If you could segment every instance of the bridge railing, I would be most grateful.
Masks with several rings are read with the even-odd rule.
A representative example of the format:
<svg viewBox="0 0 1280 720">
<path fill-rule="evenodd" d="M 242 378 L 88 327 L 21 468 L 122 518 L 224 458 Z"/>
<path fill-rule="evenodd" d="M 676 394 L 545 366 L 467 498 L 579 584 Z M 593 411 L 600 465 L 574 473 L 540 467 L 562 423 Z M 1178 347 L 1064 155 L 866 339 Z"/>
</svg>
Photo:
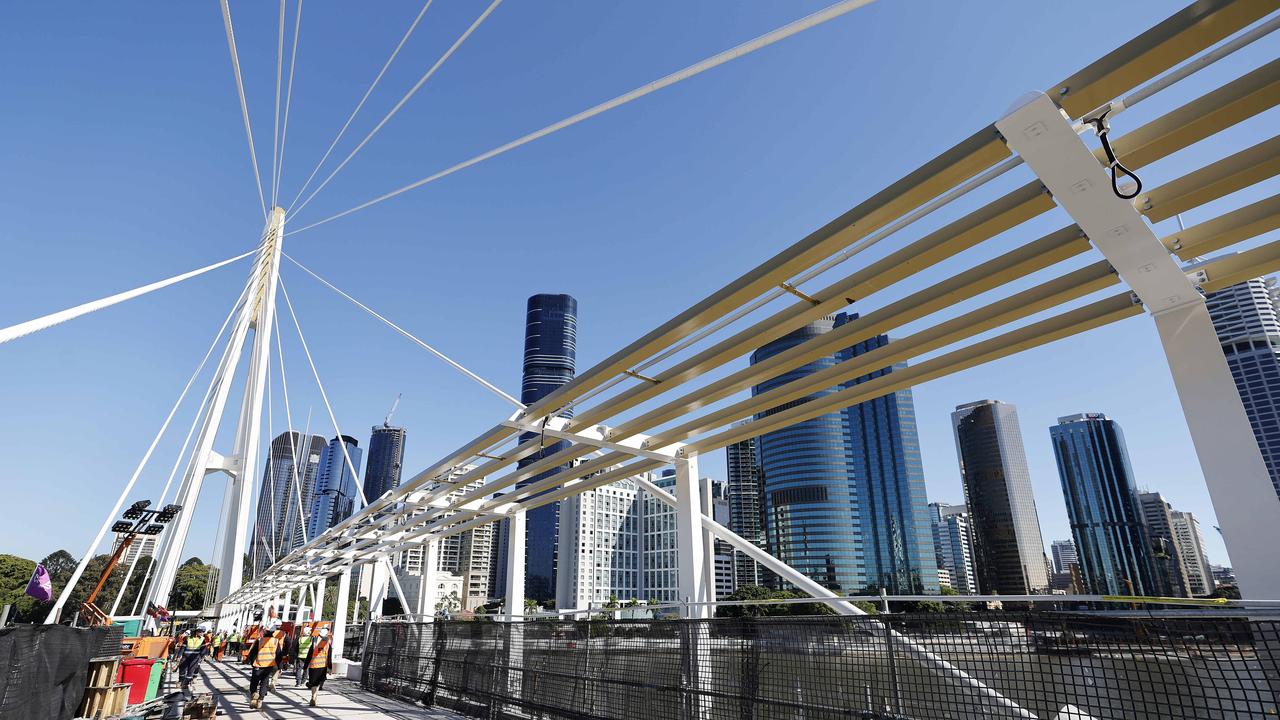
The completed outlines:
<svg viewBox="0 0 1280 720">
<path fill-rule="evenodd" d="M 879 614 L 861 617 L 817 616 L 741 617 L 700 620 L 541 620 L 528 622 L 385 620 L 371 625 L 363 662 L 363 684 L 376 693 L 444 706 L 481 717 L 598 718 L 698 718 L 748 720 L 795 718 L 971 718 L 1014 717 L 1149 720 L 1272 717 L 1280 707 L 1280 621 L 1230 616 L 1149 615 L 1142 617 L 1046 612 Z M 890 636 L 896 631 L 1015 702 L 1023 711 L 992 705 L 989 699 L 901 652 Z"/>
</svg>

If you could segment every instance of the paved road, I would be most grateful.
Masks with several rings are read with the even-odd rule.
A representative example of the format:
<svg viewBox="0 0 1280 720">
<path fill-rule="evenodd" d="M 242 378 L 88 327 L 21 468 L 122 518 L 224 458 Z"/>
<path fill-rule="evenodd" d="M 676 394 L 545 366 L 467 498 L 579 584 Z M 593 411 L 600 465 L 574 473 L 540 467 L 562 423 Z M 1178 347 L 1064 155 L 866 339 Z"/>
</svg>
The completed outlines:
<svg viewBox="0 0 1280 720">
<path fill-rule="evenodd" d="M 364 691 L 351 681 L 329 678 L 318 699 L 318 707 L 308 707 L 309 693 L 305 687 L 294 689 L 292 676 L 281 676 L 281 681 L 260 710 L 250 709 L 247 702 L 248 670 L 245 665 L 204 661 L 201 678 L 191 689 L 196 693 L 213 692 L 218 705 L 220 718 L 241 719 L 299 720 L 306 718 L 341 718 L 345 720 L 462 720 L 464 716 L 439 708 L 425 708 L 378 696 Z"/>
</svg>

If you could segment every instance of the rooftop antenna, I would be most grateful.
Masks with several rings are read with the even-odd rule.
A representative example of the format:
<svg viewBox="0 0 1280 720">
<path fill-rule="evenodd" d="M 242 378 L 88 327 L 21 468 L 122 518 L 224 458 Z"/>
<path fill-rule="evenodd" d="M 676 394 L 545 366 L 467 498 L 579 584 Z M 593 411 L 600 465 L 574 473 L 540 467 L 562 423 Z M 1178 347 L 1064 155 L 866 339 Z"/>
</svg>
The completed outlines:
<svg viewBox="0 0 1280 720">
<path fill-rule="evenodd" d="M 396 395 L 397 396 L 388 414 L 385 416 L 383 426 L 386 427 L 390 427 L 390 421 L 396 410 L 402 396 L 402 393 Z"/>
</svg>

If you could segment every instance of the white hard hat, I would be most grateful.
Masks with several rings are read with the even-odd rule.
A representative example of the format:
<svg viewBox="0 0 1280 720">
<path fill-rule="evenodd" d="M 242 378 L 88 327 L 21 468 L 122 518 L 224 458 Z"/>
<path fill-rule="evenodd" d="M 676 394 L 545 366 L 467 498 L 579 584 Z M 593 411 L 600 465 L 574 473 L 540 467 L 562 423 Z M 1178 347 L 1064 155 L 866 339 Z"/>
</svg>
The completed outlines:
<svg viewBox="0 0 1280 720">
<path fill-rule="evenodd" d="M 273 618 L 268 621 L 268 629 L 272 631 L 278 630 L 281 626 L 281 621 L 277 618 Z"/>
<path fill-rule="evenodd" d="M 318 632 L 320 637 L 323 638 L 328 636 L 329 632 L 328 628 L 320 628 Z"/>
</svg>

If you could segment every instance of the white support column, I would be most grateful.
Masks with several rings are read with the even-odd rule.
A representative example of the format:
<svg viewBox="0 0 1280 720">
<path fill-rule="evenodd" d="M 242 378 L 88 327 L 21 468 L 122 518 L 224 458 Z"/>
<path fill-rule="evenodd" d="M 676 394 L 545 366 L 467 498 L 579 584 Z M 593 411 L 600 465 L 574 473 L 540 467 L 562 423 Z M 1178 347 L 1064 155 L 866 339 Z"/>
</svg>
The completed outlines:
<svg viewBox="0 0 1280 720">
<path fill-rule="evenodd" d="M 418 614 L 430 618 L 436 614 L 435 600 L 439 578 L 440 547 L 441 541 L 437 539 L 429 539 L 422 542 L 423 550 L 422 570 L 417 610 Z"/>
<path fill-rule="evenodd" d="M 1108 174 L 1051 99 L 1040 93 L 1027 97 L 996 125 L 1011 148 L 1017 152 L 1098 248 L 1153 315 L 1218 520 L 1245 598 L 1280 599 L 1280 563 L 1275 562 L 1275 549 L 1280 546 L 1280 506 L 1200 292 L 1186 276 L 1131 201 L 1115 196 Z"/>
<path fill-rule="evenodd" d="M 703 565 L 703 602 L 712 602 L 716 600 L 715 557 L 715 539 L 713 533 L 704 526 L 703 531 L 703 548 L 705 559 Z M 699 485 L 701 500 L 701 511 L 704 516 L 713 516 L 714 506 L 712 492 L 712 482 L 710 478 L 703 477 L 699 479 Z M 708 616 L 714 615 L 712 608 L 708 607 Z"/>
<path fill-rule="evenodd" d="M 523 649 L 525 586 L 525 559 L 527 522 L 526 511 L 520 510 L 510 514 L 508 529 L 506 585 L 504 595 L 504 619 L 510 623 L 507 630 L 506 664 L 508 669 L 506 679 L 508 696 L 516 698 L 522 697 L 523 677 Z"/>
<path fill-rule="evenodd" d="M 224 598 L 240 586 L 249 521 L 249 508 L 253 480 L 256 476 L 266 374 L 269 361 L 276 292 L 284 229 L 284 210 L 274 207 L 263 233 L 263 239 L 253 267 L 250 290 L 241 308 L 212 382 L 211 400 L 200 422 L 192 456 L 174 500 L 184 508 L 164 534 L 148 601 L 166 606 L 206 474 L 220 470 L 231 476 L 224 501 L 227 507 L 222 557 L 212 559 L 220 570 L 216 599 Z M 213 449 L 221 425 L 238 366 L 250 329 L 254 334 L 232 455 L 224 457 Z"/>
<path fill-rule="evenodd" d="M 678 585 L 679 601 L 691 603 L 684 607 L 683 616 L 687 618 L 705 618 L 709 616 L 709 606 L 700 603 L 705 602 L 706 594 L 705 582 L 707 557 L 701 521 L 702 513 L 701 493 L 698 486 L 698 464 L 696 455 L 686 455 L 686 450 L 682 448 L 674 464 L 676 472 L 676 510 Z"/>
<path fill-rule="evenodd" d="M 382 617 L 382 606 L 386 598 L 389 585 L 386 566 L 380 562 L 374 562 L 364 568 L 362 572 L 368 572 L 371 578 L 370 584 L 369 607 L 367 622 L 372 622 L 375 618 Z"/>
<path fill-rule="evenodd" d="M 525 541 L 527 523 L 525 510 L 513 512 L 509 519 L 509 536 L 506 559 L 507 564 L 506 583 L 504 594 L 504 617 L 510 621 L 519 621 L 524 613 L 525 592 Z"/>
<path fill-rule="evenodd" d="M 322 577 L 315 582 L 312 589 L 313 597 L 311 617 L 312 620 L 321 620 L 325 604 L 326 584 L 326 578 Z"/>
<path fill-rule="evenodd" d="M 256 292 L 250 294 L 246 307 L 254 307 L 253 324 L 254 338 L 233 453 L 238 471 L 232 475 L 228 489 L 232 500 L 223 534 L 224 540 L 217 598 L 225 597 L 240 587 L 244 554 L 250 529 L 250 507 L 254 479 L 258 474 L 260 442 L 263 425 L 263 408 L 272 342 L 271 337 L 274 326 L 275 304 L 284 231 L 284 210 L 278 207 L 272 209 L 264 250 L 266 265 Z"/>
<path fill-rule="evenodd" d="M 351 566 L 345 566 L 339 574 L 335 612 L 332 624 L 332 657 L 336 661 L 343 656 L 347 618 L 348 597 L 350 592 Z"/>
</svg>

